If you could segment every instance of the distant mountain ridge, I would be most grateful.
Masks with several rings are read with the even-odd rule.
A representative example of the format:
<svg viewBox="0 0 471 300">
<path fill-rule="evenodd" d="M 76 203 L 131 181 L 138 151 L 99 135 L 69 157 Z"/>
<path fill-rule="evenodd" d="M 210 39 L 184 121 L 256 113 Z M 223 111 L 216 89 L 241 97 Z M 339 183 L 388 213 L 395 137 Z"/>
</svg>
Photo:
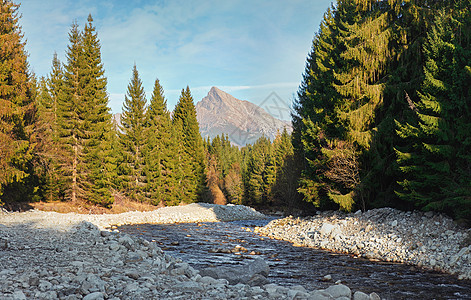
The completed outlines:
<svg viewBox="0 0 471 300">
<path fill-rule="evenodd" d="M 280 120 L 274 117 L 262 108 L 246 100 L 240 100 L 221 90 L 216 87 L 212 87 L 206 96 L 196 104 L 197 119 L 199 124 L 201 136 L 204 138 L 208 137 L 213 138 L 218 135 L 227 134 L 232 143 L 239 146 L 244 146 L 247 144 L 252 144 L 260 137 L 264 135 L 272 140 L 276 137 L 277 131 L 282 132 L 285 127 L 291 134 L 292 128 L 290 122 Z"/>
</svg>

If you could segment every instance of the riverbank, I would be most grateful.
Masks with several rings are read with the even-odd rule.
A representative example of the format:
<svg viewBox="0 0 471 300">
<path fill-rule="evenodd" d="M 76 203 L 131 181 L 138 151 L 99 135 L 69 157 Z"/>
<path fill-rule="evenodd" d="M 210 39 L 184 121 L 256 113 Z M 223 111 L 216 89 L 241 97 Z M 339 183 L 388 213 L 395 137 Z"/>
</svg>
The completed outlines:
<svg viewBox="0 0 471 300">
<path fill-rule="evenodd" d="M 1 223 L 14 225 L 24 223 L 26 219 L 32 227 L 41 228 L 45 227 L 56 228 L 68 228 L 82 221 L 90 222 L 101 229 L 108 228 L 113 225 L 117 226 L 149 223 L 150 224 L 185 223 L 196 222 L 209 222 L 228 221 L 265 218 L 264 215 L 249 207 L 240 205 L 226 205 L 226 206 L 204 203 L 194 203 L 189 205 L 179 206 L 165 207 L 150 211 L 135 211 L 116 214 L 93 214 L 63 213 L 36 210 L 32 210 L 25 212 L 18 212 L 8 213 L 0 210 Z"/>
<path fill-rule="evenodd" d="M 275 220 L 263 227 L 255 227 L 255 232 L 271 238 L 289 241 L 296 245 L 317 248 L 359 256 L 374 260 L 379 260 L 403 263 L 457 275 L 459 279 L 471 279 L 471 229 L 460 228 L 447 216 L 430 212 L 404 212 L 390 208 L 382 208 L 368 211 L 364 213 L 360 212 L 346 214 L 339 212 L 324 212 L 312 217 L 302 219 L 290 217 Z"/>
<path fill-rule="evenodd" d="M 218 221 L 260 217 L 264 216 L 249 208 L 241 206 L 218 206 L 206 204 L 194 204 L 181 207 L 160 209 L 153 212 L 137 212 L 114 215 L 86 215 L 33 211 L 18 213 L 10 213 L 0 210 L 0 299 L 83 299 L 87 300 L 102 299 L 296 299 L 379 299 L 378 294 L 367 295 L 358 291 L 354 293 L 345 285 L 337 284 L 323 290 L 309 291 L 302 287 L 285 288 L 274 284 L 258 285 L 237 284 L 232 285 L 225 279 L 216 279 L 202 275 L 186 263 L 165 254 L 155 242 L 103 229 L 112 225 L 127 224 Z"/>
</svg>

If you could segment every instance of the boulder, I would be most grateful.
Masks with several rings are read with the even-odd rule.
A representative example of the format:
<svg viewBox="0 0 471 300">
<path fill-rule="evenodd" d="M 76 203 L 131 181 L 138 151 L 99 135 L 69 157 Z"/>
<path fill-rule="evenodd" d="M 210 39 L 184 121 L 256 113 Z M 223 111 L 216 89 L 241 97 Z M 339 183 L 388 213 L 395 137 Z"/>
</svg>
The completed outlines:
<svg viewBox="0 0 471 300">
<path fill-rule="evenodd" d="M 82 299 L 84 300 L 103 300 L 104 298 L 104 297 L 103 293 L 99 292 L 95 292 L 91 293 L 87 295 Z"/>
<path fill-rule="evenodd" d="M 362 292 L 358 291 L 356 292 L 355 292 L 353 296 L 353 300 L 368 300 L 370 299 L 369 295 L 366 294 Z"/>
<path fill-rule="evenodd" d="M 334 299 L 332 296 L 323 290 L 317 290 L 310 293 L 310 298 L 308 299 L 317 300 L 329 300 Z"/>
<path fill-rule="evenodd" d="M 351 298 L 351 289 L 346 286 L 342 284 L 337 284 L 339 285 L 335 285 L 331 286 L 325 290 L 325 291 L 333 297 L 335 298 L 346 297 Z"/>
<path fill-rule="evenodd" d="M 13 299 L 18 300 L 25 300 L 27 299 L 25 295 L 22 291 L 15 291 L 12 295 Z"/>
<path fill-rule="evenodd" d="M 269 267 L 265 261 L 261 258 L 257 258 L 249 264 L 231 267 L 226 266 L 205 268 L 199 271 L 201 276 L 208 276 L 217 279 L 225 279 L 232 285 L 240 283 L 255 285 L 263 284 L 267 282 L 260 277 L 267 277 L 269 273 Z"/>
<path fill-rule="evenodd" d="M 339 233 L 340 232 L 340 228 L 338 224 L 323 223 L 323 224 L 320 230 L 320 234 L 327 236 L 331 235 L 335 235 Z"/>
<path fill-rule="evenodd" d="M 380 296 L 374 292 L 369 295 L 370 299 L 371 300 L 381 300 Z"/>
<path fill-rule="evenodd" d="M 253 286 L 262 286 L 268 283 L 268 279 L 264 276 L 260 274 L 253 275 L 247 283 L 248 285 Z"/>
<path fill-rule="evenodd" d="M 203 287 L 198 283 L 193 281 L 185 281 L 175 285 L 175 289 L 179 291 L 188 292 L 201 292 L 203 291 Z"/>
</svg>

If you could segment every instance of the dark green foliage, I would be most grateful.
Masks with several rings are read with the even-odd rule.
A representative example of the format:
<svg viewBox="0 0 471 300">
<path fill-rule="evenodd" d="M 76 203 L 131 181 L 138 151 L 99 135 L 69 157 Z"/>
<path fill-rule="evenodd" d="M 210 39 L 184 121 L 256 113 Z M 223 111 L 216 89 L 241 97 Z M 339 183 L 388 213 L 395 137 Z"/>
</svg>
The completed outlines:
<svg viewBox="0 0 471 300">
<path fill-rule="evenodd" d="M 148 184 L 147 193 L 147 198 L 151 199 L 151 203 L 155 205 L 161 203 L 167 205 L 176 205 L 180 203 L 181 199 L 180 191 L 182 187 L 179 182 L 179 177 L 183 174 L 179 174 L 179 162 L 187 160 L 179 158 L 184 153 L 180 153 L 178 148 L 182 137 L 174 130 L 171 120 L 170 113 L 167 109 L 167 105 L 163 89 L 158 79 L 154 83 L 154 88 L 147 111 L 146 118 L 146 125 L 145 134 L 148 138 L 147 147 L 146 165 L 145 172 Z"/>
<path fill-rule="evenodd" d="M 355 11 L 352 6 L 341 2 L 336 9 L 332 8 L 326 12 L 318 34 L 314 37 L 312 49 L 308 57 L 302 84 L 299 89 L 297 100 L 294 105 L 293 122 L 293 144 L 295 148 L 295 160 L 303 162 L 299 191 L 303 195 L 305 200 L 319 206 L 325 207 L 324 203 L 328 203 L 325 174 L 328 159 L 322 150 L 326 145 L 328 139 L 344 137 L 344 129 L 341 125 L 337 111 L 338 107 L 342 104 L 342 98 L 334 85 L 336 83 L 335 72 L 342 69 L 341 53 L 346 49 L 343 38 L 347 33 L 347 23 L 351 18 L 351 11 Z"/>
<path fill-rule="evenodd" d="M 424 68 L 424 80 L 416 103 L 411 101 L 411 107 L 416 116 L 415 122 L 402 123 L 398 122 L 398 134 L 407 144 L 396 149 L 398 162 L 404 178 L 399 182 L 402 188 L 396 192 L 403 199 L 411 203 L 415 207 L 427 210 L 443 211 L 461 218 L 468 218 L 471 214 L 471 190 L 469 169 L 471 165 L 470 147 L 471 133 L 471 112 L 469 108 L 471 76 L 469 69 L 471 62 L 471 42 L 469 36 L 471 25 L 471 14 L 469 10 L 469 0 L 458 3 L 465 6 L 464 10 L 457 6 L 454 11 L 443 10 L 438 13 L 433 26 L 428 35 L 424 48 L 425 63 Z"/>
<path fill-rule="evenodd" d="M 123 113 L 122 111 L 119 139 L 121 146 L 124 171 L 123 178 L 123 183 L 126 195 L 135 200 L 144 201 L 147 181 L 145 174 L 145 162 L 147 154 L 147 145 L 148 141 L 147 134 L 144 129 L 147 127 L 146 120 L 146 101 L 144 89 L 136 67 L 134 64 L 132 78 L 129 84 L 123 105 Z"/>
<path fill-rule="evenodd" d="M 281 134 L 276 137 L 273 143 L 276 167 L 276 180 L 272 189 L 272 194 L 275 204 L 291 208 L 298 207 L 301 199 L 299 192 L 297 191 L 298 187 L 298 179 L 300 175 L 300 163 L 296 159 L 292 142 L 292 137 L 287 132 L 285 128 Z"/>
<path fill-rule="evenodd" d="M 271 198 L 272 188 L 276 179 L 276 161 L 273 146 L 269 139 L 265 137 L 261 137 L 254 144 L 249 153 L 247 168 L 245 176 L 246 201 L 253 205 L 270 205 L 273 199 Z"/>
<path fill-rule="evenodd" d="M 24 48 L 23 35 L 18 22 L 20 17 L 17 12 L 19 6 L 14 4 L 10 1 L 0 1 L 0 17 L 2 21 L 0 25 L 0 141 L 0 195 L 2 200 L 14 201 L 19 200 L 23 201 L 30 199 L 30 191 L 32 183 L 30 178 L 33 173 L 34 144 L 32 142 L 33 127 L 35 120 L 34 89 L 33 82 L 28 70 L 27 56 Z"/>
<path fill-rule="evenodd" d="M 54 54 L 53 65 L 53 69 L 48 79 L 41 78 L 37 98 L 37 113 L 38 119 L 36 126 L 37 145 L 36 146 L 37 164 L 35 169 L 42 181 L 40 188 L 43 200 L 47 201 L 51 201 L 63 198 L 63 193 L 64 187 L 61 181 L 59 160 L 60 150 L 58 142 L 57 109 L 57 99 L 62 96 L 61 87 L 63 76 L 60 62 Z"/>
<path fill-rule="evenodd" d="M 466 74 L 469 25 L 466 21 L 470 1 L 412 1 L 340 0 L 326 13 L 319 32 L 314 38 L 312 50 L 308 57 L 304 78 L 299 90 L 293 116 L 295 156 L 303 163 L 299 189 L 306 200 L 324 208 L 330 207 L 334 203 L 346 210 L 387 205 L 405 208 L 417 207 L 444 211 L 459 216 L 457 206 L 463 211 L 463 203 L 468 203 L 469 189 L 466 184 L 469 150 L 467 144 L 469 130 L 467 109 L 469 79 Z M 447 23 L 434 18 L 440 11 Z"/>
<path fill-rule="evenodd" d="M 185 196 L 184 201 L 194 202 L 201 196 L 205 185 L 205 159 L 204 154 L 203 141 L 199 132 L 199 126 L 196 117 L 196 111 L 191 93 L 189 87 L 182 89 L 181 95 L 174 111 L 173 118 L 174 126 L 177 122 L 181 123 L 183 142 L 183 149 L 189 159 L 188 163 L 184 165 L 183 176 L 185 184 Z"/>
<path fill-rule="evenodd" d="M 83 73 L 82 82 L 85 102 L 88 106 L 88 110 L 86 118 L 89 134 L 85 150 L 85 154 L 86 166 L 88 170 L 87 178 L 87 200 L 101 205 L 108 206 L 112 204 L 113 200 L 111 190 L 112 186 L 111 181 L 114 176 L 115 162 L 113 157 L 111 148 L 113 135 L 112 128 L 110 108 L 108 106 L 108 97 L 106 89 L 107 82 L 101 60 L 100 43 L 92 23 L 93 19 L 89 15 L 88 23 L 85 27 L 83 37 L 83 47 L 85 66 Z"/>
<path fill-rule="evenodd" d="M 112 203 L 111 187 L 111 181 L 113 177 L 114 165 L 111 146 L 113 137 L 111 119 L 111 115 L 107 106 L 108 102 L 103 66 L 101 62 L 100 45 L 92 23 L 92 19 L 90 15 L 84 32 L 79 31 L 77 24 L 73 24 L 69 36 L 69 44 L 67 54 L 67 64 L 65 65 L 63 86 L 64 96 L 57 99 L 58 142 L 61 148 L 60 155 L 61 174 L 64 179 L 66 199 L 75 200 L 80 199 L 107 206 Z"/>
<path fill-rule="evenodd" d="M 278 134 L 273 143 L 266 137 L 259 138 L 254 145 L 248 145 L 240 149 L 231 145 L 228 136 L 217 136 L 211 141 L 205 141 L 205 148 L 207 156 L 207 173 L 208 201 L 221 204 L 227 203 L 253 205 L 266 208 L 274 205 L 292 208 L 299 205 L 300 196 L 297 190 L 297 181 L 300 172 L 299 165 L 295 160 L 291 137 L 285 129 L 282 134 Z"/>
</svg>

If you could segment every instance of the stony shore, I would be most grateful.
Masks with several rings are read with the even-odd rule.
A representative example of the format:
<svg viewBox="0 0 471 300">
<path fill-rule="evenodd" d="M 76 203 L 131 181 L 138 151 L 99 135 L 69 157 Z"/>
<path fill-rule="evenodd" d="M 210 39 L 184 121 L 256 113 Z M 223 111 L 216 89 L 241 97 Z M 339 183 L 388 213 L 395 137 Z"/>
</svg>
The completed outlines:
<svg viewBox="0 0 471 300">
<path fill-rule="evenodd" d="M 118 214 L 85 214 L 69 213 L 65 214 L 61 213 L 32 210 L 22 213 L 12 213 L 0 212 L 1 224 L 20 224 L 26 221 L 30 223 L 32 227 L 46 227 L 63 229 L 74 225 L 82 221 L 90 222 L 101 229 L 108 228 L 113 225 L 123 225 L 142 224 L 146 223 L 153 224 L 157 224 L 193 222 L 210 222 L 227 221 L 264 218 L 264 215 L 247 206 L 237 205 L 229 205 L 225 206 L 205 203 L 195 203 L 183 206 L 164 207 L 153 211 L 143 212 L 134 211 Z"/>
<path fill-rule="evenodd" d="M 286 240 L 296 245 L 318 248 L 344 253 L 352 254 L 370 259 L 404 263 L 434 270 L 458 275 L 458 279 L 471 279 L 471 229 L 460 228 L 447 216 L 430 212 L 404 212 L 390 208 L 368 210 L 365 214 L 360 211 L 348 214 L 337 212 L 324 212 L 312 217 L 302 219 L 290 217 L 275 220 L 263 227 L 255 227 L 255 232 L 271 238 Z"/>
<path fill-rule="evenodd" d="M 150 223 L 196 222 L 262 218 L 262 214 L 243 206 L 220 206 L 205 204 L 193 204 L 188 206 L 161 209 L 151 212 L 136 212 L 114 215 L 93 215 L 63 214 L 35 211 L 20 213 L 10 213 L 0 210 L 0 299 L 83 299 L 87 300 L 100 299 L 343 299 L 380 299 L 376 293 L 368 295 L 358 291 L 354 293 L 345 285 L 337 284 L 323 290 L 310 291 L 300 286 L 287 288 L 271 284 L 260 285 L 238 284 L 229 284 L 228 280 L 204 276 L 187 264 L 164 253 L 154 242 L 108 230 L 112 225 Z"/>
</svg>

